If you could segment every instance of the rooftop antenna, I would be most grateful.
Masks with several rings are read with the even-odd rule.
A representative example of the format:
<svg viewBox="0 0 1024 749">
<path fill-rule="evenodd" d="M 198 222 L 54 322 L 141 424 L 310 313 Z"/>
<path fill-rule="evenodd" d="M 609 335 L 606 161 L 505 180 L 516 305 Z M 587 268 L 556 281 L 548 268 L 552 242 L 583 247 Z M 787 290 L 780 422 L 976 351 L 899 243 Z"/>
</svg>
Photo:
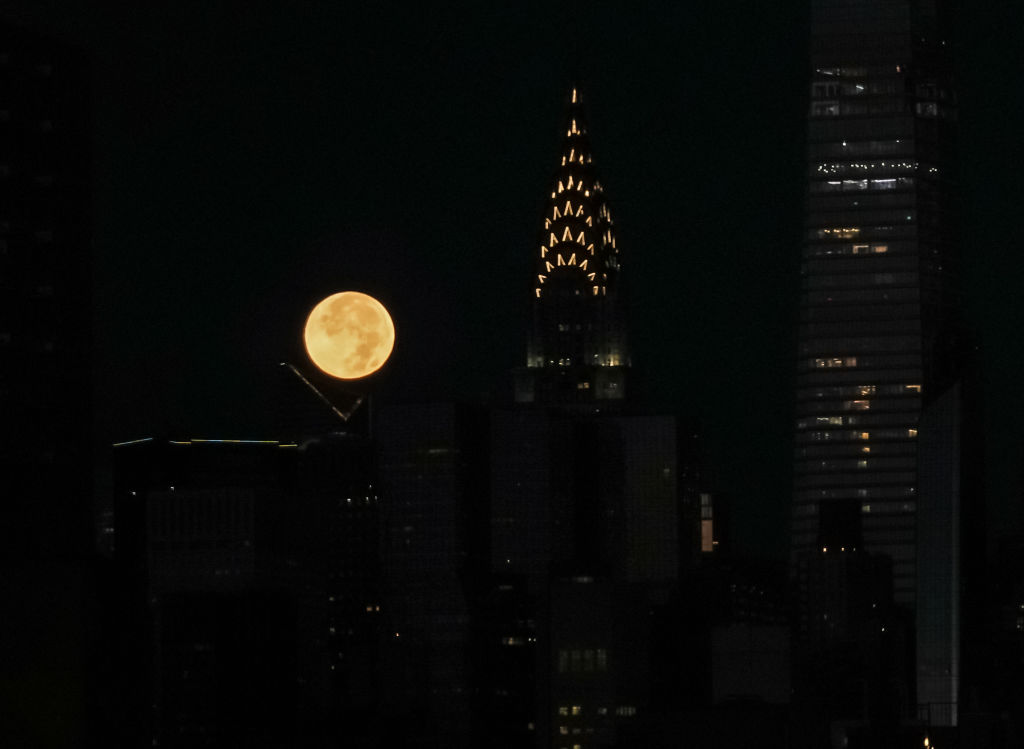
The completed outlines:
<svg viewBox="0 0 1024 749">
<path fill-rule="evenodd" d="M 569 32 L 572 43 L 572 50 L 571 48 L 572 59 L 570 64 L 571 76 L 572 79 L 571 84 L 574 90 L 579 88 L 581 81 L 580 50 L 580 39 L 578 4 L 578 0 L 573 0 L 570 6 Z"/>
</svg>

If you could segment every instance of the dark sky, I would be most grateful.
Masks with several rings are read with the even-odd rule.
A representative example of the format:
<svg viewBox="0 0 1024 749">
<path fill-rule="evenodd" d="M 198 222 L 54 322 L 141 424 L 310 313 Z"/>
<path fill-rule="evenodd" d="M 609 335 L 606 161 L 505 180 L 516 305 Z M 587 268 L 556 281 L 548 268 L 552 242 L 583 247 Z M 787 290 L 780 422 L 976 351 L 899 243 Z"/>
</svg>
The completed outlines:
<svg viewBox="0 0 1024 749">
<path fill-rule="evenodd" d="M 417 5 L 306 2 L 126 3 L 102 1 L 78 5 L 28 0 L 0 4 L 1 16 L 74 43 L 93 55 L 95 90 L 97 372 L 101 438 L 108 441 L 157 433 L 238 437 L 265 436 L 269 375 L 281 359 L 302 362 L 298 336 L 307 310 L 321 297 L 344 288 L 371 292 L 392 309 L 400 337 L 392 362 L 374 386 L 380 398 L 474 397 L 499 391 L 523 356 L 532 251 L 558 149 L 565 94 L 577 74 L 588 102 L 595 162 L 607 186 L 627 276 L 634 360 L 651 401 L 703 422 L 720 486 L 736 498 L 741 544 L 754 551 L 779 552 L 785 539 L 803 165 L 807 17 L 801 2 L 579 3 L 575 22 L 569 5 L 546 2 Z M 960 13 L 955 40 L 961 90 L 967 310 L 983 345 L 995 503 L 1004 508 L 1017 501 L 1024 396 L 1017 367 L 1024 359 L 1020 287 L 1021 133 L 1022 13 L 1012 2 Z"/>
</svg>

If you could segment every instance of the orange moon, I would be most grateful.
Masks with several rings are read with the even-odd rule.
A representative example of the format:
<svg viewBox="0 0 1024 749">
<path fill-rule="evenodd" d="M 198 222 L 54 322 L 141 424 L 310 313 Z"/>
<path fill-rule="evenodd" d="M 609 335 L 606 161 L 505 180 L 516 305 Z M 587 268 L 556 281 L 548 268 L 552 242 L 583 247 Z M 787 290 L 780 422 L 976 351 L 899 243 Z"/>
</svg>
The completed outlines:
<svg viewBox="0 0 1024 749">
<path fill-rule="evenodd" d="M 304 331 L 304 341 L 307 353 L 314 364 L 325 373 L 337 378 L 350 380 L 364 377 L 378 370 L 388 358 L 394 346 L 395 332 L 393 321 L 384 305 L 371 296 L 356 291 L 346 291 L 331 295 L 317 304 L 308 315 Z"/>
</svg>

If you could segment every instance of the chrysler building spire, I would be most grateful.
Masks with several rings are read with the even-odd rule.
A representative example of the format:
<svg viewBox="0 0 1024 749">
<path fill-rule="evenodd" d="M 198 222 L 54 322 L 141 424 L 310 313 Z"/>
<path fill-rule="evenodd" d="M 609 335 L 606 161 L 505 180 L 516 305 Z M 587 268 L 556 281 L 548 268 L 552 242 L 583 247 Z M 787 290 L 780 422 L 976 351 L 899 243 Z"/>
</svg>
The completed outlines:
<svg viewBox="0 0 1024 749">
<path fill-rule="evenodd" d="M 602 184 L 595 171 L 580 93 L 575 86 L 570 93 L 560 159 L 552 182 L 538 241 L 534 249 L 533 314 L 525 368 L 518 371 L 515 400 L 549 405 L 592 404 L 607 401 L 621 401 L 625 396 L 625 375 L 629 360 L 619 290 L 620 263 L 613 222 Z"/>
</svg>

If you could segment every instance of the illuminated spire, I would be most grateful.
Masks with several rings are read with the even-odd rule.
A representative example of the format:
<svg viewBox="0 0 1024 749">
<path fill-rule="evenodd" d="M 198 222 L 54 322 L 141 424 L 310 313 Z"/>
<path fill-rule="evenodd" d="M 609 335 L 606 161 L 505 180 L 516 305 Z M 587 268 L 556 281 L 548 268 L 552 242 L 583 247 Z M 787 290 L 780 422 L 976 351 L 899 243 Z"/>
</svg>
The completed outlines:
<svg viewBox="0 0 1024 749">
<path fill-rule="evenodd" d="M 534 249 L 533 293 L 534 321 L 529 344 L 527 367 L 534 375 L 521 377 L 516 398 L 523 401 L 587 403 L 624 398 L 624 370 L 629 364 L 624 322 L 619 295 L 620 266 L 611 213 L 600 180 L 596 177 L 582 95 L 577 86 L 569 91 L 561 151 L 542 221 L 542 230 Z"/>
<path fill-rule="evenodd" d="M 535 258 L 539 274 L 543 271 L 551 253 L 558 265 L 566 264 L 570 254 L 579 250 L 573 244 L 584 246 L 595 259 L 590 264 L 591 271 L 597 273 L 601 285 L 607 287 L 606 296 L 615 285 L 619 267 L 614 238 L 613 224 L 600 181 L 596 178 L 580 88 L 574 86 L 570 91 L 559 166 L 552 181 L 553 186 L 544 219 L 544 233 L 537 247 Z M 537 283 L 534 297 L 544 297 Z M 577 280 L 586 280 L 581 274 Z M 590 284 L 582 284 L 581 289 Z"/>
</svg>

